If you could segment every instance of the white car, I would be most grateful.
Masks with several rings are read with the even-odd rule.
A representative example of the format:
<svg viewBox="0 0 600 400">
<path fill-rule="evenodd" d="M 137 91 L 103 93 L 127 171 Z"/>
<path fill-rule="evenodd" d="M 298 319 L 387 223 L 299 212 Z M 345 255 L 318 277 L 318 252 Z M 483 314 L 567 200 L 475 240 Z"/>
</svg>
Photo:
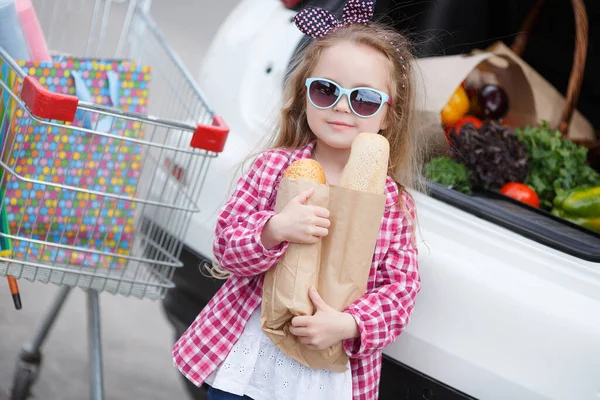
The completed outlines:
<svg viewBox="0 0 600 400">
<path fill-rule="evenodd" d="M 470 197 L 434 184 L 430 194 L 413 193 L 417 203 L 421 233 L 419 246 L 422 286 L 411 322 L 397 341 L 385 349 L 380 399 L 439 399 L 600 400 L 600 236 L 564 223 L 543 213 L 491 195 Z M 303 37 L 291 21 L 297 10 L 287 8 L 278 0 L 243 0 L 221 26 L 208 52 L 198 76 L 199 84 L 210 103 L 225 118 L 231 129 L 225 151 L 213 161 L 199 203 L 203 210 L 192 219 L 182 258 L 187 265 L 174 276 L 178 287 L 170 292 L 164 302 L 167 315 L 174 325 L 177 338 L 220 285 L 197 272 L 198 260 L 210 258 L 217 212 L 231 192 L 238 166 L 251 151 L 256 150 L 268 133 L 280 100 L 283 79 L 290 60 Z M 198 395 L 190 386 L 190 394 Z"/>
</svg>

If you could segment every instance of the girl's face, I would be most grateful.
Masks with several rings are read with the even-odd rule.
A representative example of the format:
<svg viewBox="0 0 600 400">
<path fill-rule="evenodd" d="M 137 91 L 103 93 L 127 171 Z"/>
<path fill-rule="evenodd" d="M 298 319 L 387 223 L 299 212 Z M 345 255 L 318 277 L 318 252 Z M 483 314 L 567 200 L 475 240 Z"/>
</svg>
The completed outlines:
<svg viewBox="0 0 600 400">
<path fill-rule="evenodd" d="M 336 44 L 324 50 L 309 78 L 323 78 L 336 83 L 343 88 L 350 89 L 360 87 L 372 88 L 389 95 L 390 91 L 390 74 L 388 61 L 383 54 L 369 46 L 345 41 Z M 384 104 L 376 114 L 367 118 L 360 117 L 354 113 L 350 107 L 348 96 L 343 95 L 333 107 L 322 109 L 315 107 L 307 97 L 307 119 L 310 128 L 317 138 L 327 146 L 338 149 L 349 149 L 355 137 L 360 133 L 365 132 L 376 133 L 386 128 L 385 122 L 389 104 Z M 354 110 L 360 112 L 358 103 Z"/>
</svg>

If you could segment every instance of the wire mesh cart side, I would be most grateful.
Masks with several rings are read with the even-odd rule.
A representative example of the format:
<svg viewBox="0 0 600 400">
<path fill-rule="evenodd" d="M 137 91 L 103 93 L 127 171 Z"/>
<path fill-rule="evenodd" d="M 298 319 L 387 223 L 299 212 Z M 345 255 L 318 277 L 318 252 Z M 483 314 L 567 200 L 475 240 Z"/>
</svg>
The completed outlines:
<svg viewBox="0 0 600 400">
<path fill-rule="evenodd" d="M 59 285 L 58 294 L 31 341 L 24 346 L 17 362 L 12 389 L 12 400 L 28 399 L 41 365 L 41 348 L 72 288 L 77 287 L 87 291 L 90 374 L 90 399 L 104 399 L 99 292 L 154 300 L 163 298 L 172 283 L 174 269 L 182 266 L 179 259 L 191 217 L 200 210 L 196 202 L 212 160 L 223 150 L 229 130 L 222 118 L 214 113 L 184 66 L 163 37 L 149 14 L 150 0 L 95 0 L 91 9 L 85 7 L 86 2 L 56 0 L 39 2 L 38 13 L 51 49 L 62 52 L 53 61 L 65 74 L 57 77 L 55 68 L 15 59 L 0 47 L 0 114 L 1 150 L 0 154 L 1 184 L 0 275 Z M 54 86 L 72 80 L 79 89 L 92 79 L 86 73 L 78 75 L 79 61 L 72 65 L 65 61 L 64 54 L 76 54 L 92 65 L 98 57 L 110 63 L 123 62 L 136 68 L 134 72 L 124 71 L 120 75 L 105 73 L 112 104 L 104 105 L 92 100 L 103 97 L 92 88 L 90 97 L 57 92 Z M 144 94 L 140 108 L 130 109 L 131 98 L 123 99 L 134 90 Z M 134 73 L 140 84 L 120 81 L 118 76 L 129 78 Z M 88 35 L 72 35 L 83 28 Z M 119 37 L 110 37 L 117 30 Z"/>
</svg>

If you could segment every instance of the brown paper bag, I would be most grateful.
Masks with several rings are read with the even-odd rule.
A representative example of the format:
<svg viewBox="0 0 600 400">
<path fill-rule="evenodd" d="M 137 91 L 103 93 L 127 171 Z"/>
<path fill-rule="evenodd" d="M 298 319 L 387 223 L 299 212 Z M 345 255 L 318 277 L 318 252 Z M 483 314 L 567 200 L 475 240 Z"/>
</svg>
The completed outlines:
<svg viewBox="0 0 600 400">
<path fill-rule="evenodd" d="M 538 126 L 545 120 L 550 122 L 550 127 L 557 128 L 561 117 L 565 101 L 564 97 L 549 83 L 545 79 L 500 41 L 485 50 L 474 50 L 470 55 L 460 55 L 422 58 L 415 61 L 416 65 L 415 83 L 416 87 L 416 106 L 422 120 L 425 124 L 424 130 L 431 138 L 434 153 L 446 153 L 447 143 L 441 131 L 441 112 L 458 86 L 467 78 L 500 85 L 507 93 L 509 100 L 509 109 L 505 119 L 506 124 L 514 128 L 529 125 Z M 595 133 L 591 125 L 576 109 L 566 138 L 583 143 L 595 141 Z"/>
<path fill-rule="evenodd" d="M 500 85 L 507 93 L 510 103 L 508 112 L 504 120 L 511 126 L 521 126 L 537 123 L 537 114 L 532 89 L 523 70 L 519 64 L 506 55 L 496 54 L 489 52 L 474 52 L 473 54 L 423 58 L 415 60 L 417 75 L 415 75 L 416 95 L 416 104 L 417 110 L 425 125 L 424 129 L 433 141 L 433 153 L 446 153 L 447 143 L 441 130 L 442 122 L 440 113 L 452 96 L 457 87 L 469 76 L 471 78 L 475 72 L 476 79 Z"/>
<path fill-rule="evenodd" d="M 313 369 L 324 369 L 341 372 L 348 368 L 348 358 L 341 342 L 323 351 L 310 350 L 289 332 L 290 320 L 297 315 L 313 315 L 315 310 L 307 291 L 313 284 L 325 302 L 338 311 L 342 311 L 366 292 L 367 284 L 374 251 L 383 215 L 386 195 L 369 194 L 340 187 L 333 186 L 328 189 L 328 206 L 331 224 L 328 236 L 322 240 L 320 246 L 291 244 L 279 264 L 265 274 L 263 289 L 263 301 L 261 313 L 261 321 L 262 329 L 285 354 L 299 362 Z M 301 191 L 309 187 L 307 183 L 284 178 L 281 182 L 276 203 L 283 206 Z M 315 264 L 315 254 L 319 254 Z"/>
<path fill-rule="evenodd" d="M 262 317 L 268 319 L 268 325 L 262 324 L 266 332 L 274 336 L 283 336 L 285 326 L 295 316 L 313 315 L 314 309 L 308 294 L 308 290 L 312 285 L 317 286 L 322 242 L 314 244 L 291 244 L 277 267 L 266 274 L 264 279 L 263 290 Z M 276 202 L 275 212 L 279 213 L 295 196 L 304 191 L 314 187 L 316 192 L 309 200 L 306 204 L 329 208 L 329 189 L 326 185 L 322 185 L 306 179 L 295 179 L 283 178 L 280 184 Z M 308 264 L 309 268 L 305 268 Z"/>
<path fill-rule="evenodd" d="M 520 66 L 524 73 L 532 89 L 535 107 L 537 114 L 536 121 L 540 122 L 544 120 L 549 122 L 549 126 L 554 128 L 558 127 L 566 101 L 562 94 L 541 75 L 530 66 L 502 42 L 497 42 L 486 50 L 491 53 L 508 57 Z M 580 112 L 575 109 L 570 123 L 566 138 L 578 143 L 586 144 L 595 142 L 595 132 L 591 124 Z"/>
</svg>

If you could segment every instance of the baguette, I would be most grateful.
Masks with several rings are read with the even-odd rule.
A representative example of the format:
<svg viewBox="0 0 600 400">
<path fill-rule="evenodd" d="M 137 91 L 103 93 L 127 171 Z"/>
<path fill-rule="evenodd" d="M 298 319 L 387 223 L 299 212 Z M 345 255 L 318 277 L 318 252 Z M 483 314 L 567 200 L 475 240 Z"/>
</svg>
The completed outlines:
<svg viewBox="0 0 600 400">
<path fill-rule="evenodd" d="M 341 187 L 364 192 L 376 194 L 381 194 L 385 193 L 385 189 L 388 169 L 389 157 L 389 143 L 386 138 L 379 134 L 367 133 L 360 133 L 354 140 L 351 146 L 351 153 L 347 164 L 344 169 L 340 183 Z"/>
<path fill-rule="evenodd" d="M 314 160 L 309 158 L 305 158 L 294 162 L 287 168 L 283 175 L 285 177 L 291 178 L 295 179 L 302 178 L 314 181 L 320 184 L 325 184 L 326 180 L 324 171 L 322 167 L 318 162 Z"/>
</svg>

